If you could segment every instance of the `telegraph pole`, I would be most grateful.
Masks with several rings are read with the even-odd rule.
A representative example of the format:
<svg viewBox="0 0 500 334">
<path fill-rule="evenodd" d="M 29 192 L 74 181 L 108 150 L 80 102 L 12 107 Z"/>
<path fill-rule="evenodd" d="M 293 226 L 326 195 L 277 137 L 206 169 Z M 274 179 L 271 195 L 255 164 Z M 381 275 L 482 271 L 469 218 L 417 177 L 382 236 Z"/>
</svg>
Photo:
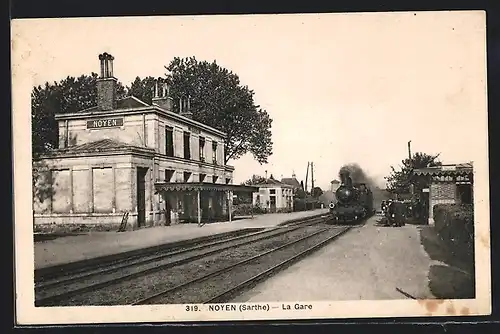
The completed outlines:
<svg viewBox="0 0 500 334">
<path fill-rule="evenodd" d="M 410 188 L 410 193 L 413 197 L 414 193 L 414 186 L 412 182 L 411 181 L 411 174 L 413 171 L 413 163 L 411 153 L 411 141 L 412 140 L 408 141 L 408 151 L 409 165 L 411 170 L 409 178 Z"/>
<path fill-rule="evenodd" d="M 313 162 L 311 162 L 311 195 L 313 195 L 314 187 L 314 175 L 313 166 Z"/>
<path fill-rule="evenodd" d="M 306 173 L 305 184 L 305 188 L 304 190 L 307 194 L 307 184 L 308 180 L 309 166 L 310 163 L 308 161 Z"/>
<path fill-rule="evenodd" d="M 411 157 L 412 159 L 411 154 L 411 141 L 412 140 L 408 141 L 408 157 L 410 161 L 411 164 Z"/>
</svg>

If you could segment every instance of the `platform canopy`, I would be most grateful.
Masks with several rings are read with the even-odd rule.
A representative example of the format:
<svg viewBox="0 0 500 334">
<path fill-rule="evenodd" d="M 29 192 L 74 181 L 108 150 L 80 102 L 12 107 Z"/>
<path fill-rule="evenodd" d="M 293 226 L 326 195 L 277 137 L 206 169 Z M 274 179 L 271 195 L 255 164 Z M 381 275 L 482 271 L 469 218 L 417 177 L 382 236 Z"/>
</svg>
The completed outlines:
<svg viewBox="0 0 500 334">
<path fill-rule="evenodd" d="M 464 164 L 446 165 L 431 167 L 416 169 L 412 171 L 413 177 L 431 177 L 435 181 L 446 181 L 467 182 L 471 182 L 473 177 L 473 168 L 472 163 L 466 163 Z"/>
<path fill-rule="evenodd" d="M 185 191 L 183 192 L 192 191 L 221 191 L 246 192 L 251 193 L 260 191 L 258 187 L 247 186 L 241 185 L 225 184 L 207 183 L 196 183 L 190 182 L 186 183 L 158 182 L 155 185 L 155 192 L 174 191 Z"/>
</svg>

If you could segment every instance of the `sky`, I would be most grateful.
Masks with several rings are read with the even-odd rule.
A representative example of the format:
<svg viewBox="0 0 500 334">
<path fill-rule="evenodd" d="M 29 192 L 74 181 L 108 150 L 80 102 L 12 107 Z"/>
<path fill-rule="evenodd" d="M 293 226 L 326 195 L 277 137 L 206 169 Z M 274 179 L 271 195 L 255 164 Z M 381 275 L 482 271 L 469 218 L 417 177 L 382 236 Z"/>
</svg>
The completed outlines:
<svg viewBox="0 0 500 334">
<path fill-rule="evenodd" d="M 32 86 L 99 71 L 98 55 L 106 51 L 114 56 L 114 75 L 126 86 L 137 76 L 163 76 L 165 66 L 175 57 L 195 57 L 199 60 L 216 61 L 220 65 L 238 74 L 242 84 L 255 91 L 254 101 L 268 112 L 272 120 L 273 152 L 268 164 L 260 165 L 250 154 L 230 163 L 235 167 L 234 183 L 240 183 L 255 174 L 290 177 L 294 171 L 299 180 L 304 180 L 308 161 L 313 161 L 315 185 L 328 189 L 331 180 L 337 179 L 340 166 L 349 163 L 357 163 L 381 186 L 385 186 L 384 177 L 408 155 L 407 142 L 411 140 L 411 152 L 441 153 L 440 158 L 444 163 L 468 162 L 483 158 L 487 143 L 485 17 L 483 12 L 413 12 L 409 13 L 377 13 L 218 16 L 150 17 L 16 20 L 12 28 L 12 49 L 22 61 L 13 67 L 13 73 L 21 74 Z"/>
</svg>

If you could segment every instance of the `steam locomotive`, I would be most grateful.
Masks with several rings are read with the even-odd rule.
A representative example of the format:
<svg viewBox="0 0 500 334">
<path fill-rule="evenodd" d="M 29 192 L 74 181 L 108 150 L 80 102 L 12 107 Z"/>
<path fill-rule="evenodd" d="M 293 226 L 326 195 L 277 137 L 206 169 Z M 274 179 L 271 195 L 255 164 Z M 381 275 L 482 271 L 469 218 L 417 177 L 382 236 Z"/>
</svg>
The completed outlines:
<svg viewBox="0 0 500 334">
<path fill-rule="evenodd" d="M 373 195 L 371 189 L 364 183 L 353 183 L 348 171 L 341 171 L 340 175 L 341 181 L 341 185 L 336 191 L 337 202 L 329 204 L 330 221 L 333 223 L 342 224 L 354 224 L 372 215 L 374 211 Z"/>
</svg>

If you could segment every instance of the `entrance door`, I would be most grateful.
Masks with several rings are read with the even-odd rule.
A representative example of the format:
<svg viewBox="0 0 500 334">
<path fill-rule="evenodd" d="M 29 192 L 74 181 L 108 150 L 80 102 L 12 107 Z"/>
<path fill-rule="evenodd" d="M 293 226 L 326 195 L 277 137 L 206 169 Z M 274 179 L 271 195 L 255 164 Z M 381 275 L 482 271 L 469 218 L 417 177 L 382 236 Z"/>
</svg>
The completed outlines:
<svg viewBox="0 0 500 334">
<path fill-rule="evenodd" d="M 276 196 L 270 196 L 270 208 L 271 212 L 275 212 L 276 210 Z"/>
<path fill-rule="evenodd" d="M 165 195 L 165 224 L 166 226 L 170 226 L 171 224 L 171 217 L 172 207 L 170 201 L 171 200 L 169 196 L 167 195 Z"/>
<path fill-rule="evenodd" d="M 146 176 L 148 169 L 141 167 L 137 167 L 137 200 L 138 222 L 138 227 L 141 227 L 145 225 L 145 211 L 146 205 L 145 201 L 146 189 Z"/>
<path fill-rule="evenodd" d="M 421 195 L 421 208 L 420 219 L 421 219 L 423 223 L 428 223 L 429 213 L 430 209 L 429 204 L 429 192 L 423 192 Z"/>
</svg>

